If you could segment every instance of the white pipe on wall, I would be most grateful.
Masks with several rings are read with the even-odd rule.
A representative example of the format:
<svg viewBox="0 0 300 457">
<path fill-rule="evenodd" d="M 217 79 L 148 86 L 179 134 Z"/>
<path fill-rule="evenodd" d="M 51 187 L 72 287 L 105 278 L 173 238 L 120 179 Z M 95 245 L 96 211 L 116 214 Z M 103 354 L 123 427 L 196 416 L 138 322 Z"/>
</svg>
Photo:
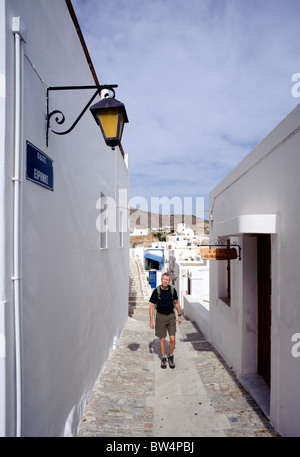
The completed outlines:
<svg viewBox="0 0 300 457">
<path fill-rule="evenodd" d="M 21 384 L 21 359 L 20 316 L 20 263 L 19 259 L 20 255 L 20 170 L 20 166 L 21 122 L 21 46 L 20 23 L 20 18 L 13 18 L 13 23 L 12 28 L 15 39 L 15 120 L 14 143 L 14 172 L 13 183 L 14 187 L 13 240 L 13 276 L 12 278 L 14 286 L 14 308 L 15 330 L 15 364 L 16 378 L 15 382 L 16 390 L 16 436 L 21 437 L 21 413 L 22 397 L 21 393 L 22 389 Z"/>
</svg>

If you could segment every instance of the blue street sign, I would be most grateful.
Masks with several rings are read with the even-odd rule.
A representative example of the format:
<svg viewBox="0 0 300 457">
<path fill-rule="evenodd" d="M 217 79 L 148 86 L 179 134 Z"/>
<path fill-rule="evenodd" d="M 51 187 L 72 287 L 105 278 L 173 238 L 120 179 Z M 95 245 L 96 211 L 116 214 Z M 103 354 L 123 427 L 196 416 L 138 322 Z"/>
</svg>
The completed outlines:
<svg viewBox="0 0 300 457">
<path fill-rule="evenodd" d="M 54 191 L 53 160 L 49 157 L 43 152 L 27 141 L 26 144 L 26 178 L 50 190 Z"/>
</svg>

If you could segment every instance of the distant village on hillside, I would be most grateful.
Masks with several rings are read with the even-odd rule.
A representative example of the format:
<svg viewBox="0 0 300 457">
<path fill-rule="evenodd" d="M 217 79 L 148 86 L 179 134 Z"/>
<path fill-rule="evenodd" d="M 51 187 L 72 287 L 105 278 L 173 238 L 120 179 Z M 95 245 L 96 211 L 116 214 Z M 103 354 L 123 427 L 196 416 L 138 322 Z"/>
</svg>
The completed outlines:
<svg viewBox="0 0 300 457">
<path fill-rule="evenodd" d="M 151 247 L 152 243 L 157 241 L 162 242 L 166 241 L 166 236 L 176 233 L 178 227 L 188 229 L 193 231 L 195 235 L 208 236 L 209 232 L 209 221 L 193 215 L 175 214 L 157 214 L 132 208 L 130 210 L 130 240 L 131 248 L 141 244 L 145 247 Z"/>
</svg>

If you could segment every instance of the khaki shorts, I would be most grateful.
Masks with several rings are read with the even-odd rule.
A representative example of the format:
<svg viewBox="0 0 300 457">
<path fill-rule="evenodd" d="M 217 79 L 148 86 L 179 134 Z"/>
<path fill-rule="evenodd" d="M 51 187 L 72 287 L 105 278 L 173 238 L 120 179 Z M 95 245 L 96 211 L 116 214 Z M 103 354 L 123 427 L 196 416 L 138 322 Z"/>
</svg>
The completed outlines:
<svg viewBox="0 0 300 457">
<path fill-rule="evenodd" d="M 174 312 L 171 312 L 171 313 L 167 315 L 156 312 L 155 331 L 155 333 L 157 337 L 161 338 L 165 338 L 167 335 L 167 329 L 169 334 L 169 335 L 174 336 L 176 332 L 176 317 Z"/>
</svg>

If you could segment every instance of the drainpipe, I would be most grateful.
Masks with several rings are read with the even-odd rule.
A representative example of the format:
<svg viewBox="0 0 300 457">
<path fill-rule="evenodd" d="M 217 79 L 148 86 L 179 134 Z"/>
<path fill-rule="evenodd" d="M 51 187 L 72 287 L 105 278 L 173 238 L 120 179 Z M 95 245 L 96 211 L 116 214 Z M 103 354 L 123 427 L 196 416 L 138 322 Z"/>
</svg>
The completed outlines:
<svg viewBox="0 0 300 457">
<path fill-rule="evenodd" d="M 13 233 L 13 271 L 14 307 L 15 343 L 15 378 L 16 400 L 15 423 L 15 432 L 17 437 L 21 437 L 21 409 L 22 403 L 21 368 L 21 345 L 20 310 L 20 263 L 19 259 L 20 253 L 20 172 L 21 136 L 21 41 L 22 39 L 20 27 L 20 17 L 14 17 L 12 21 L 12 30 L 14 34 L 15 42 L 15 116 L 14 143 L 14 175 L 13 179 L 14 193 Z"/>
</svg>

